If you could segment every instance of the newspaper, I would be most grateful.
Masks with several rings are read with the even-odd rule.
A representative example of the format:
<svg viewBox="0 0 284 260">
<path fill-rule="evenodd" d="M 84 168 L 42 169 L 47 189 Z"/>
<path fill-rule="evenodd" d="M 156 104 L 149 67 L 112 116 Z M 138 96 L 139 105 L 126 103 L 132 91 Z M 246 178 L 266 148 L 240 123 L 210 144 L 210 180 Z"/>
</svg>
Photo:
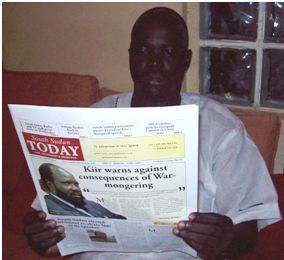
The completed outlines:
<svg viewBox="0 0 284 260">
<path fill-rule="evenodd" d="M 66 238 L 57 245 L 62 256 L 79 252 L 94 251 L 143 252 L 181 251 L 196 256 L 196 252 L 181 239 L 172 234 L 172 228 L 178 221 L 187 219 L 189 213 L 197 210 L 198 154 L 198 106 L 194 105 L 148 108 L 72 108 L 19 105 L 9 105 L 10 112 L 27 161 L 42 209 L 47 213 L 48 217 L 56 220 L 58 224 L 65 227 Z"/>
</svg>

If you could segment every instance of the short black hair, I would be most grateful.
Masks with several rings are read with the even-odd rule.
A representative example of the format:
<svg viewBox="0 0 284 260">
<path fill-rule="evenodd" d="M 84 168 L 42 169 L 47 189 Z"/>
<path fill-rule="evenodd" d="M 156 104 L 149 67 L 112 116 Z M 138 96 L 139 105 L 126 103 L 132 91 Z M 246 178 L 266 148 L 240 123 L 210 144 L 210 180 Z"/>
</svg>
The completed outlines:
<svg viewBox="0 0 284 260">
<path fill-rule="evenodd" d="M 39 172 L 42 180 L 45 184 L 47 180 L 48 181 L 49 181 L 53 182 L 54 178 L 53 177 L 53 172 L 51 168 L 53 167 L 57 167 L 57 168 L 59 167 L 55 165 L 50 163 L 43 163 L 39 168 Z"/>
<path fill-rule="evenodd" d="M 189 37 L 188 33 L 188 29 L 186 24 L 182 16 L 175 11 L 169 8 L 165 7 L 156 7 L 148 10 L 141 15 L 136 21 L 132 29 L 131 34 L 131 40 L 132 40 L 137 32 L 139 33 L 139 27 L 142 25 L 140 24 L 156 21 L 160 22 L 166 25 L 175 26 L 177 32 L 181 35 L 181 39 L 182 45 L 186 50 L 188 47 Z"/>
</svg>

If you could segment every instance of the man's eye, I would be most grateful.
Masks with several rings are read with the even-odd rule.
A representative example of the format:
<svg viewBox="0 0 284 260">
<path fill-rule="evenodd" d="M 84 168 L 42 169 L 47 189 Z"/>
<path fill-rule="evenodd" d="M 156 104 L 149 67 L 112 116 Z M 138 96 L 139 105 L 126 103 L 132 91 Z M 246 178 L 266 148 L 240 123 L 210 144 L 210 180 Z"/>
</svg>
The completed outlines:
<svg viewBox="0 0 284 260">
<path fill-rule="evenodd" d="M 140 47 L 136 47 L 132 49 L 133 52 L 137 54 L 148 54 L 149 53 L 149 49 L 145 46 L 138 46 Z"/>
<path fill-rule="evenodd" d="M 164 49 L 164 53 L 169 56 L 173 55 L 174 53 L 173 48 L 168 47 Z"/>
<path fill-rule="evenodd" d="M 141 47 L 140 48 L 140 52 L 144 54 L 148 53 L 148 48 L 144 46 L 143 46 Z"/>
</svg>

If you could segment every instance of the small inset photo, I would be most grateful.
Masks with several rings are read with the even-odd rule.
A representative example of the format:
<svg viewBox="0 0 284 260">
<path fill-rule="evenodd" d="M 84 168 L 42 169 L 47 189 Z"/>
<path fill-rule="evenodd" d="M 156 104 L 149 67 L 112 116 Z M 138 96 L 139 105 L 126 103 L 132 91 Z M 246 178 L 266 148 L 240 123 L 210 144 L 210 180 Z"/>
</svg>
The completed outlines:
<svg viewBox="0 0 284 260">
<path fill-rule="evenodd" d="M 96 242 L 104 242 L 117 243 L 117 241 L 114 235 L 108 236 L 110 235 L 108 235 L 104 232 L 96 230 L 87 230 L 88 235 L 91 240 L 91 241 Z"/>
</svg>

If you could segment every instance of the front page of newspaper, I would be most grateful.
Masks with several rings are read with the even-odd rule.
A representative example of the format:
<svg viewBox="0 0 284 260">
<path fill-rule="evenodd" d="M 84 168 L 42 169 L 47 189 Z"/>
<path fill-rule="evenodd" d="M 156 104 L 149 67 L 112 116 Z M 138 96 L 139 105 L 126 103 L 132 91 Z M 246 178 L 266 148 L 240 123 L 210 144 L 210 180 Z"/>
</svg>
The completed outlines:
<svg viewBox="0 0 284 260">
<path fill-rule="evenodd" d="M 58 244 L 62 256 L 74 253 L 87 251 L 154 252 L 177 250 L 196 255 L 194 250 L 172 234 L 172 226 L 180 220 L 185 220 L 190 212 L 197 211 L 198 153 L 198 105 L 193 105 L 151 108 L 71 108 L 18 105 L 9 105 L 12 116 L 36 189 L 42 209 L 48 213 L 48 217 L 56 220 L 59 225 L 64 225 L 66 238 Z"/>
</svg>

